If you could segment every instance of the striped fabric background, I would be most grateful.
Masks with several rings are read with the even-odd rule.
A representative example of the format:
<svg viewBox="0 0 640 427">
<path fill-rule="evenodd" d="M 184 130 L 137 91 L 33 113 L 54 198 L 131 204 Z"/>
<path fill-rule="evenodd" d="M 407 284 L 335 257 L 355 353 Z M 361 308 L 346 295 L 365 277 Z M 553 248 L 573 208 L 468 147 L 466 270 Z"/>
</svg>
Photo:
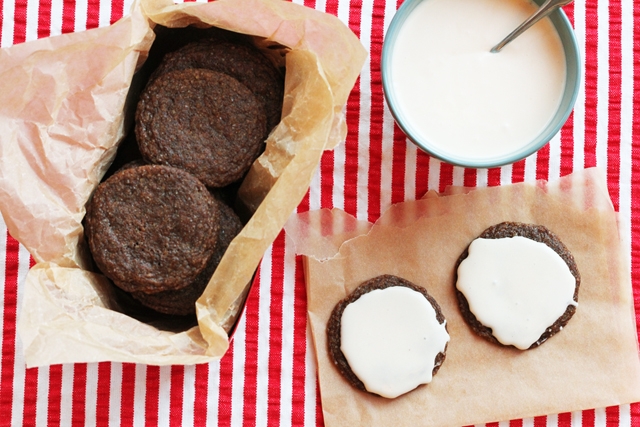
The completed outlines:
<svg viewBox="0 0 640 427">
<path fill-rule="evenodd" d="M 248 299 L 246 315 L 239 324 L 229 353 L 218 363 L 190 366 L 158 367 L 116 363 L 62 365 L 25 370 L 20 341 L 15 329 L 22 296 L 22 284 L 31 262 L 29 254 L 8 233 L 0 219 L 0 316 L 2 326 L 0 338 L 0 426 L 322 426 L 323 422 L 314 361 L 306 317 L 306 300 L 302 262 L 283 232 L 264 256 L 255 285 Z M 491 186 L 538 179 L 554 179 L 585 167 L 598 166 L 606 170 L 611 197 L 620 214 L 622 238 L 631 258 L 636 310 L 640 312 L 640 3 L 633 0 L 579 0 L 564 9 L 574 24 L 584 60 L 584 84 L 573 114 L 559 135 L 539 153 L 511 166 L 487 170 L 468 170 L 440 163 L 408 144 L 384 104 L 379 67 L 384 32 L 399 4 L 394 0 L 304 0 L 305 5 L 339 16 L 360 38 L 371 54 L 347 104 L 348 141 L 323 156 L 320 169 L 298 210 L 339 207 L 361 219 L 373 221 L 392 203 L 419 197 L 429 189 L 443 190 L 446 185 Z M 129 0 L 0 0 L 0 46 L 4 47 L 34 39 L 109 25 L 129 10 Z M 543 427 L 640 426 L 640 403 L 489 424 L 490 427 Z"/>
</svg>

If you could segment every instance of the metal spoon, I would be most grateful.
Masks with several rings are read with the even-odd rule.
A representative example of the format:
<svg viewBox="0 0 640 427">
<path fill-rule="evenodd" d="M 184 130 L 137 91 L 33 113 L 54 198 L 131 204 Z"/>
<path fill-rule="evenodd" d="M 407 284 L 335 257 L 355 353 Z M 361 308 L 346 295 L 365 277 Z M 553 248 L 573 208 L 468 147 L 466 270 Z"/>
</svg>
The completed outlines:
<svg viewBox="0 0 640 427">
<path fill-rule="evenodd" d="M 501 49 L 536 23 L 541 19 L 545 17 L 559 7 L 564 6 L 572 2 L 574 0 L 546 0 L 534 14 L 533 14 L 499 43 L 491 49 L 491 53 L 498 53 Z"/>
</svg>

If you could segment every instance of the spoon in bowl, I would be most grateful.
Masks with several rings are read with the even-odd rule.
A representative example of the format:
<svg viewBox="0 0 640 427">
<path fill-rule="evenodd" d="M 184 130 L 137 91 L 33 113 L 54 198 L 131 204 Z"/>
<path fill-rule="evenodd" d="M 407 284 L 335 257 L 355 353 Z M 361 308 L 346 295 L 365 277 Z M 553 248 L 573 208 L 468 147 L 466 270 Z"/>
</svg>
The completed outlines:
<svg viewBox="0 0 640 427">
<path fill-rule="evenodd" d="M 572 2 L 574 0 L 546 0 L 534 14 L 533 14 L 499 43 L 492 48 L 490 52 L 495 53 L 499 52 L 502 48 L 512 41 L 540 20 L 548 15 L 559 7 L 564 6 Z"/>
</svg>

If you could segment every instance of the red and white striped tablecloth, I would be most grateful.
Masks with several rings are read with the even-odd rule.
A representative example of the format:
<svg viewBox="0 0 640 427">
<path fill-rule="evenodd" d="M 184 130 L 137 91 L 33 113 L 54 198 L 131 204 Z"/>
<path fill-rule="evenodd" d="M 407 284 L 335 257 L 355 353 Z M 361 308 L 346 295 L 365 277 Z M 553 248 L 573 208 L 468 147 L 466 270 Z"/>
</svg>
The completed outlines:
<svg viewBox="0 0 640 427">
<path fill-rule="evenodd" d="M 25 369 L 20 339 L 16 334 L 16 320 L 20 313 L 23 281 L 32 261 L 28 252 L 9 235 L 0 219 L 0 321 L 0 426 L 253 426 L 324 425 L 313 350 L 307 323 L 305 286 L 301 260 L 283 231 L 265 255 L 229 351 L 220 362 L 191 366 L 151 366 L 117 363 L 77 364 Z M 609 190 L 615 207 L 619 213 L 623 242 L 631 261 L 636 310 L 640 310 L 640 3 L 633 0 L 579 0 L 564 8 L 575 28 L 584 63 L 583 85 L 573 113 L 559 135 L 538 153 L 511 166 L 487 170 L 465 169 L 444 164 L 417 150 L 395 125 L 383 98 L 379 64 L 384 33 L 400 2 L 395 0 L 304 0 L 305 5 L 338 16 L 359 37 L 370 54 L 347 104 L 348 136 L 346 142 L 323 156 L 321 166 L 297 211 L 337 207 L 361 219 L 375 221 L 390 204 L 419 197 L 430 189 L 443 190 L 446 185 L 491 186 L 540 179 L 553 179 L 594 165 L 606 169 Z M 130 0 L 0 0 L 0 46 L 4 47 L 34 39 L 109 25 L 127 13 Z M 627 427 L 640 425 L 640 403 L 508 421 L 496 420 L 495 426 Z"/>
</svg>

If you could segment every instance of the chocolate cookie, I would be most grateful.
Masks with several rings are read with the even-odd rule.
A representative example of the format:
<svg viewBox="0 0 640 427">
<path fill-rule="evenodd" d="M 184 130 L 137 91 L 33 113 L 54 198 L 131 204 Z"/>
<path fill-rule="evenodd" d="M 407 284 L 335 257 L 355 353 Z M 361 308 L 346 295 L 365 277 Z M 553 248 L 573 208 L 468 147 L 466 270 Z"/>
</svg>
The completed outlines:
<svg viewBox="0 0 640 427">
<path fill-rule="evenodd" d="M 164 73 L 148 85 L 141 95 L 136 112 L 136 135 L 142 156 L 148 163 L 169 165 L 183 169 L 193 174 L 206 185 L 212 187 L 223 187 L 241 178 L 261 152 L 266 126 L 266 118 L 261 104 L 247 87 L 228 75 L 210 70 L 193 68 Z"/>
<path fill-rule="evenodd" d="M 247 86 L 259 100 L 263 107 L 267 118 L 267 131 L 269 131 L 279 123 L 281 117 L 284 89 L 284 79 L 282 73 L 255 47 L 246 43 L 229 41 L 218 38 L 207 38 L 198 41 L 192 42 L 177 50 L 166 55 L 150 79 L 152 81 L 167 72 L 192 68 L 203 68 L 227 74 Z"/>
<path fill-rule="evenodd" d="M 446 328 L 444 315 L 435 299 L 423 288 L 416 285 L 405 279 L 391 275 L 382 275 L 369 280 L 360 285 L 349 295 L 338 303 L 333 310 L 329 319 L 327 326 L 328 352 L 335 365 L 344 378 L 352 385 L 358 389 L 387 397 L 394 397 L 427 382 L 423 381 L 409 387 L 409 389 L 387 395 L 378 391 L 374 391 L 372 386 L 367 387 L 362 379 L 355 373 L 344 352 L 343 331 L 344 314 L 346 309 L 366 295 L 378 290 L 388 290 L 394 288 L 403 288 L 415 291 L 412 296 L 424 297 L 431 308 L 431 324 L 411 324 L 409 327 L 420 331 L 420 341 L 431 341 L 435 346 L 444 346 L 432 354 L 433 358 L 429 360 L 424 359 L 424 363 L 428 366 L 429 382 L 431 376 L 436 374 L 445 359 L 446 349 L 449 338 Z M 375 339 L 381 341 L 383 345 L 393 346 L 385 333 L 386 331 L 379 329 L 374 332 Z M 387 373 L 393 370 L 386 362 L 378 368 Z M 431 330 L 427 334 L 422 330 L 427 327 L 439 329 L 437 334 Z M 398 308 L 403 311 L 407 307 L 384 307 L 390 310 Z M 390 334 L 399 335 L 401 331 L 394 329 Z M 358 333 L 366 334 L 372 332 L 358 329 Z M 380 310 L 380 314 L 386 314 L 387 310 Z M 404 376 L 417 376 L 412 373 Z M 388 299 L 389 295 L 385 295 L 383 299 Z M 409 352 L 416 351 L 413 347 Z M 404 317 L 403 314 L 396 317 Z"/>
<path fill-rule="evenodd" d="M 98 268 L 119 287 L 129 292 L 146 292 L 151 293 L 184 288 L 197 279 L 209 265 L 218 248 L 220 208 L 205 186 L 189 173 L 173 167 L 155 165 L 148 165 L 121 170 L 99 185 L 88 205 L 85 220 L 85 230 L 89 247 Z"/>
<path fill-rule="evenodd" d="M 459 288 L 459 267 L 469 256 L 469 249 L 471 244 L 465 249 L 457 261 L 455 268 L 456 293 L 460 310 L 464 318 L 474 332 L 480 336 L 496 344 L 511 346 L 523 349 L 535 348 L 563 329 L 574 314 L 576 309 L 580 284 L 580 275 L 574 257 L 556 235 L 545 227 L 540 225 L 511 222 L 504 222 L 488 228 L 479 235 L 477 239 L 506 239 L 520 236 L 545 245 L 558 255 L 568 268 L 563 277 L 568 279 L 572 276 L 575 281 L 575 287 L 570 287 L 567 293 L 569 300 L 563 313 L 548 325 L 535 341 L 528 347 L 502 343 L 495 335 L 492 329 L 481 322 L 471 309 L 473 305 Z M 513 308 L 515 313 L 524 313 L 526 303 L 529 298 L 522 298 L 517 302 L 518 306 Z M 502 275 L 495 275 L 497 282 L 493 283 L 491 287 L 502 286 L 502 281 L 506 282 Z M 548 271 L 542 266 L 530 264 L 533 269 Z M 503 258 L 497 262 L 505 266 L 510 262 Z M 516 304 L 516 299 L 521 298 L 512 292 L 510 297 Z M 503 321 L 515 324 L 515 317 Z M 548 302 L 539 305 L 546 306 L 552 304 Z M 571 280 L 564 281 L 572 286 Z M 531 262 L 531 260 L 522 260 L 522 262 Z M 565 270 L 561 266 L 559 270 Z M 547 279 L 544 283 L 550 283 Z M 493 309 L 494 313 L 499 311 Z"/>
<path fill-rule="evenodd" d="M 176 290 L 169 290 L 156 293 L 133 292 L 132 296 L 144 305 L 162 313 L 177 315 L 186 315 L 195 313 L 195 302 L 200 297 L 223 256 L 227 248 L 233 239 L 241 230 L 243 226 L 238 217 L 230 207 L 221 202 L 217 202 L 220 210 L 219 223 L 218 242 L 216 246 L 216 250 L 205 270 L 189 286 Z"/>
</svg>

